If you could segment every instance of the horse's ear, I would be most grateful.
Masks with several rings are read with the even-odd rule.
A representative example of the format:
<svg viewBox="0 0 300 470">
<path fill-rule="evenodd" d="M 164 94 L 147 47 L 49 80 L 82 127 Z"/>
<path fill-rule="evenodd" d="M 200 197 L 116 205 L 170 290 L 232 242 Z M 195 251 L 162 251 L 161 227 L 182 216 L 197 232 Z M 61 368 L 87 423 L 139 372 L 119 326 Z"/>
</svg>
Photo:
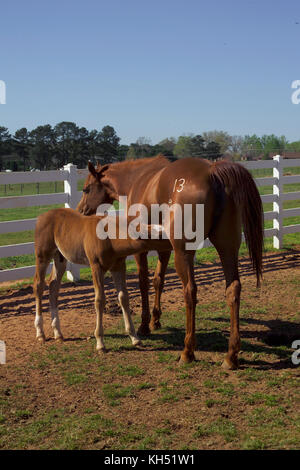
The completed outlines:
<svg viewBox="0 0 300 470">
<path fill-rule="evenodd" d="M 103 177 L 104 176 L 104 172 L 110 167 L 110 164 L 106 164 L 104 165 L 98 169 L 97 174 L 97 175 L 99 179 Z"/>
<path fill-rule="evenodd" d="M 91 174 L 96 178 L 97 178 L 97 172 L 94 166 L 91 161 L 88 161 L 88 169 Z"/>
</svg>

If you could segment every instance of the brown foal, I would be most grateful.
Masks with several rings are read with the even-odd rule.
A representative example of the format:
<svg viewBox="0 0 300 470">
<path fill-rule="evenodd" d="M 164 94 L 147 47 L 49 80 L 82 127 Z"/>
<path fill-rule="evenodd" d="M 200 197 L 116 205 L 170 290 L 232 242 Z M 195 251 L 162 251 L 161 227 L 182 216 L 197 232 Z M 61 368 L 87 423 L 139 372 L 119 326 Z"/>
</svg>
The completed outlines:
<svg viewBox="0 0 300 470">
<path fill-rule="evenodd" d="M 105 351 L 103 336 L 103 313 L 105 305 L 104 275 L 107 270 L 111 272 L 118 295 L 118 299 L 124 316 L 125 328 L 131 339 L 133 345 L 142 344 L 136 334 L 129 310 L 129 300 L 126 285 L 126 269 L 125 260 L 127 255 L 147 250 L 146 240 L 128 238 L 124 239 L 99 239 L 96 231 L 98 223 L 104 218 L 96 216 L 86 217 L 71 209 L 53 209 L 39 216 L 37 222 L 35 232 L 35 244 L 36 270 L 34 278 L 34 292 L 36 299 L 36 314 L 35 323 L 37 340 L 45 342 L 45 335 L 43 330 L 42 307 L 42 297 L 45 284 L 45 274 L 50 261 L 55 260 L 49 284 L 50 307 L 55 340 L 63 340 L 58 315 L 58 296 L 61 280 L 66 268 L 67 260 L 74 263 L 90 265 L 91 269 L 95 293 L 96 324 L 95 335 L 97 343 L 97 351 Z M 119 218 L 116 218 L 118 231 Z"/>
<path fill-rule="evenodd" d="M 239 164 L 222 161 L 212 163 L 204 159 L 192 158 L 181 159 L 171 163 L 161 155 L 157 157 L 111 164 L 95 168 L 89 162 L 89 175 L 84 186 L 82 198 L 77 208 L 81 212 L 86 215 L 95 213 L 99 205 L 109 199 L 118 200 L 120 196 L 128 196 L 128 206 L 139 202 L 150 209 L 152 204 L 178 204 L 182 207 L 186 204 L 204 204 L 204 238 L 209 238 L 219 253 L 226 281 L 226 301 L 230 310 L 230 335 L 228 352 L 223 363 L 224 368 L 233 369 L 238 367 L 238 354 L 240 347 L 239 318 L 239 308 L 241 287 L 238 270 L 238 253 L 241 241 L 241 233 L 243 224 L 245 237 L 253 267 L 259 284 L 262 272 L 263 228 L 263 212 L 261 199 L 251 174 Z M 175 264 L 176 270 L 182 281 L 186 310 L 186 327 L 185 346 L 181 356 L 182 361 L 189 362 L 195 359 L 195 313 L 197 288 L 194 278 L 194 259 L 195 251 L 186 249 L 186 238 L 176 239 L 172 234 L 175 230 L 171 230 L 170 242 L 161 239 L 157 245 L 159 260 L 154 279 L 156 294 L 152 322 L 152 327 L 159 327 L 160 299 L 166 269 L 172 248 L 175 253 Z M 139 268 L 139 277 L 143 303 L 142 320 L 139 332 L 148 334 L 150 317 L 148 298 L 148 280 L 147 253 L 141 253 L 136 256 Z M 146 248 L 152 248 L 149 243 Z"/>
</svg>

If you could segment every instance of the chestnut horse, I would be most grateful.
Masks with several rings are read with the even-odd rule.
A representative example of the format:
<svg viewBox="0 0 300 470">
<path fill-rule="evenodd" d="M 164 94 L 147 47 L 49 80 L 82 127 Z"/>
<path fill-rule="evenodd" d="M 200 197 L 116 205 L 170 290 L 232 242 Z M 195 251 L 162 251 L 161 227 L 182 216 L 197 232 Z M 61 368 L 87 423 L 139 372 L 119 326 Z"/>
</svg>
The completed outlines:
<svg viewBox="0 0 300 470">
<path fill-rule="evenodd" d="M 262 273 L 263 229 L 263 210 L 260 196 L 251 174 L 242 165 L 225 161 L 210 162 L 204 159 L 194 158 L 180 159 L 172 163 L 164 157 L 160 155 L 156 157 L 109 164 L 95 168 L 89 163 L 89 175 L 84 185 L 82 197 L 77 209 L 84 214 L 94 214 L 99 205 L 108 199 L 118 200 L 120 196 L 127 196 L 129 206 L 135 203 L 142 203 L 150 209 L 152 204 L 179 204 L 182 208 L 184 204 L 204 204 L 204 238 L 209 238 L 217 250 L 221 260 L 226 282 L 226 301 L 230 311 L 230 335 L 228 351 L 223 363 L 223 368 L 232 369 L 238 368 L 238 353 L 240 348 L 239 311 L 241 286 L 238 270 L 238 254 L 241 241 L 242 224 L 252 264 L 259 285 Z M 156 301 L 154 314 L 160 313 L 159 300 L 171 249 L 175 252 L 175 268 L 182 281 L 186 308 L 186 333 L 181 360 L 186 363 L 194 360 L 195 340 L 195 313 L 197 288 L 194 278 L 194 259 L 195 251 L 186 249 L 186 238 L 177 239 L 171 233 L 169 246 L 164 239 L 159 247 L 159 261 L 155 275 Z M 141 291 L 143 302 L 142 323 L 139 331 L 147 333 L 149 325 L 147 252 L 137 256 Z M 158 314 L 151 322 L 159 321 Z"/>
<path fill-rule="evenodd" d="M 55 260 L 49 283 L 50 308 L 55 340 L 63 340 L 59 321 L 57 301 L 61 280 L 66 268 L 67 260 L 74 263 L 90 265 L 91 269 L 95 293 L 96 324 L 95 335 L 97 343 L 96 349 L 101 352 L 105 350 L 103 339 L 103 327 L 102 320 L 105 303 L 104 280 L 104 273 L 109 269 L 112 275 L 118 295 L 118 299 L 124 316 L 125 328 L 135 346 L 141 343 L 135 332 L 134 326 L 130 315 L 128 295 L 126 285 L 126 269 L 125 260 L 127 255 L 147 250 L 146 240 L 128 238 L 124 239 L 99 239 L 96 231 L 98 223 L 103 217 L 94 216 L 86 217 L 71 209 L 53 209 L 39 216 L 37 222 L 35 232 L 35 244 L 36 270 L 34 278 L 34 292 L 36 299 L 36 316 L 35 320 L 36 334 L 38 341 L 45 342 L 45 335 L 43 330 L 42 307 L 42 298 L 45 282 L 45 274 L 51 259 Z M 117 216 L 116 221 L 117 228 L 120 220 Z M 152 227 L 146 227 L 147 234 Z"/>
</svg>

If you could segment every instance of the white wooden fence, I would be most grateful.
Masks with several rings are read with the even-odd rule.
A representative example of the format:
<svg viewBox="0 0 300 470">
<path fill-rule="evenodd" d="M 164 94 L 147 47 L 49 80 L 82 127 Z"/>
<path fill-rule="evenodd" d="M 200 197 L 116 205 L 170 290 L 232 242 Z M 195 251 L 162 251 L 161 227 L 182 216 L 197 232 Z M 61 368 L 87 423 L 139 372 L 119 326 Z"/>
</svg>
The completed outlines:
<svg viewBox="0 0 300 470">
<path fill-rule="evenodd" d="M 258 169 L 273 168 L 273 177 L 255 178 L 257 186 L 268 186 L 273 185 L 273 193 L 261 196 L 263 203 L 273 203 L 273 211 L 263 213 L 266 220 L 273 220 L 273 228 L 265 229 L 265 237 L 273 237 L 273 246 L 278 249 L 282 247 L 283 235 L 290 233 L 300 232 L 300 224 L 283 226 L 283 219 L 287 217 L 300 216 L 300 208 L 290 209 L 283 209 L 283 201 L 300 199 L 300 191 L 283 193 L 283 184 L 300 183 L 300 175 L 288 176 L 283 176 L 283 168 L 300 167 L 300 159 L 290 160 L 285 160 L 279 155 L 270 160 L 247 162 L 239 162 L 249 169 Z M 64 193 L 43 194 L 27 196 L 5 197 L 0 197 L 0 209 L 57 204 L 63 204 L 67 207 L 76 208 L 82 193 L 77 191 L 77 181 L 87 176 L 88 170 L 79 170 L 74 164 L 67 164 L 62 171 L 20 172 L 0 174 L 0 184 L 30 183 L 43 182 L 64 181 Z M 26 219 L 22 220 L 0 222 L 0 234 L 33 230 L 37 219 Z M 35 270 L 35 266 L 28 266 L 9 270 L 0 270 L 0 282 L 15 280 L 32 277 Z M 0 258 L 34 253 L 34 242 L 12 245 L 0 246 Z M 67 275 L 70 280 L 80 279 L 80 266 L 69 263 L 67 269 Z M 206 240 L 204 246 L 210 246 L 210 241 Z M 149 255 L 157 254 L 151 251 Z"/>
</svg>

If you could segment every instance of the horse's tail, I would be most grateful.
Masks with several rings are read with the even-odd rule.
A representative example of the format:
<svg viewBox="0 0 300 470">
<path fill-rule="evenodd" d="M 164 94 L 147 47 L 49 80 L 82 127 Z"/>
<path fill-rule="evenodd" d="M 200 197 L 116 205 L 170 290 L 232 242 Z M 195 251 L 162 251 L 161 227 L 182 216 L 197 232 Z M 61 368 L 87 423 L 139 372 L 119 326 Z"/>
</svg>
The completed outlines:
<svg viewBox="0 0 300 470">
<path fill-rule="evenodd" d="M 211 167 L 211 178 L 214 188 L 224 191 L 232 198 L 237 209 L 241 211 L 242 222 L 244 230 L 245 241 L 248 247 L 249 253 L 253 268 L 256 274 L 258 287 L 260 284 L 260 280 L 262 276 L 262 257 L 264 241 L 264 221 L 262 201 L 252 176 L 249 171 L 242 166 L 236 163 L 229 162 L 222 160 L 213 163 Z"/>
</svg>

